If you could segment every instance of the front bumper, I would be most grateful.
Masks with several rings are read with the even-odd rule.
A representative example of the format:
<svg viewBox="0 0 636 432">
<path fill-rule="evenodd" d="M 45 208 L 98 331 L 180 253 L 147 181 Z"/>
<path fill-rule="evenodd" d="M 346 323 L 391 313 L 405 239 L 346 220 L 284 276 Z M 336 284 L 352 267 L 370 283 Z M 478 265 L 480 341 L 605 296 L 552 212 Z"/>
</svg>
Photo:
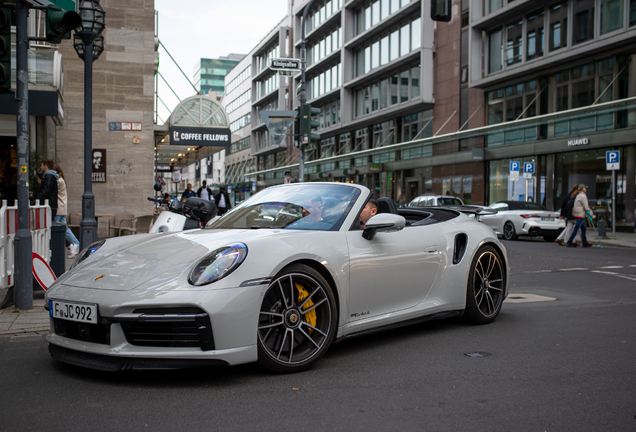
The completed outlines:
<svg viewBox="0 0 636 432">
<path fill-rule="evenodd" d="M 158 293 L 149 291 L 105 291 L 66 286 L 58 286 L 48 297 L 60 300 L 96 303 L 99 309 L 99 324 L 84 324 L 50 317 L 50 332 L 48 338 L 52 357 L 63 362 L 100 370 L 145 369 L 169 369 L 208 365 L 233 365 L 257 361 L 256 331 L 261 298 L 260 294 L 267 286 L 261 286 L 190 292 L 177 290 Z"/>
</svg>

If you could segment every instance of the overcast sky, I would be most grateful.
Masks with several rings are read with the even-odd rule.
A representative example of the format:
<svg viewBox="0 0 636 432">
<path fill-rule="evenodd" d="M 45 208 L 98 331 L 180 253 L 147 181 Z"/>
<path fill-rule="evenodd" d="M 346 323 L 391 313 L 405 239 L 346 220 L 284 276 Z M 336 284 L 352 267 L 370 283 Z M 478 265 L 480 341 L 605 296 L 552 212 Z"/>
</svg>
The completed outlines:
<svg viewBox="0 0 636 432">
<path fill-rule="evenodd" d="M 158 12 L 159 39 L 192 82 L 194 68 L 198 63 L 200 58 L 217 58 L 231 53 L 246 54 L 279 22 L 284 18 L 287 12 L 287 0 L 155 0 L 155 7 Z M 160 65 L 159 71 L 182 100 L 195 94 L 194 90 L 161 46 L 159 52 Z M 179 102 L 177 98 L 159 77 L 159 96 L 170 110 L 159 101 L 159 125 L 167 121 L 170 113 Z"/>
</svg>

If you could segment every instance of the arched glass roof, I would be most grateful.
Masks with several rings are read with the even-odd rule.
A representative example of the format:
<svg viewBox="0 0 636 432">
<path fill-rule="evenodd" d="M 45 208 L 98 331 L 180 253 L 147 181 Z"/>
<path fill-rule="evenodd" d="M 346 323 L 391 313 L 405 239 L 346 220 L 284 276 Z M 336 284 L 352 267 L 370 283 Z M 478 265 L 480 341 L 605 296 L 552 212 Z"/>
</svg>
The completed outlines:
<svg viewBox="0 0 636 432">
<path fill-rule="evenodd" d="M 176 107 L 171 116 L 170 121 L 170 126 L 210 127 L 220 127 L 229 128 L 229 122 L 225 111 L 220 103 L 209 97 L 204 95 L 195 95 L 184 100 Z"/>
</svg>

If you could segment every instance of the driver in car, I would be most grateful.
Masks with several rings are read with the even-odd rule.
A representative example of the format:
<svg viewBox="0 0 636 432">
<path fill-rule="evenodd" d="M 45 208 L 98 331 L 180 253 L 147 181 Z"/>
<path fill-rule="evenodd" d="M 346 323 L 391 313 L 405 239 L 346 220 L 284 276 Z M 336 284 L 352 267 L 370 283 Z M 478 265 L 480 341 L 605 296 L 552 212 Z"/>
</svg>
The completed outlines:
<svg viewBox="0 0 636 432">
<path fill-rule="evenodd" d="M 320 229 L 329 229 L 330 225 L 323 221 L 322 216 L 322 200 L 319 196 L 315 196 L 302 203 L 302 219 L 298 220 L 290 227 L 293 228 Z"/>
</svg>

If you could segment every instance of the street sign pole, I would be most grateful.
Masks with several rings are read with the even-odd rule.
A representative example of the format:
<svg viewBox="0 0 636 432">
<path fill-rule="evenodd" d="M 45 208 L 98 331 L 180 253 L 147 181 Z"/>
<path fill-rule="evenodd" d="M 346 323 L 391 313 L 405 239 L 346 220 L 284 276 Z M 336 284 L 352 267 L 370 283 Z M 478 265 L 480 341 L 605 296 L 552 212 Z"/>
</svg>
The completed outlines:
<svg viewBox="0 0 636 432">
<path fill-rule="evenodd" d="M 15 239 L 14 265 L 15 271 L 15 286 L 14 299 L 16 308 L 22 310 L 29 310 L 33 308 L 32 257 L 32 238 L 29 223 L 29 200 L 28 196 L 29 182 L 29 125 L 28 94 L 28 36 L 27 32 L 28 12 L 28 4 L 23 0 L 19 0 L 15 2 L 16 18 L 16 91 L 17 113 L 16 117 L 18 156 L 18 183 L 17 187 L 18 199 L 18 224 Z"/>
<path fill-rule="evenodd" d="M 306 74 L 305 76 L 306 68 L 306 28 L 307 16 L 310 9 L 314 2 L 314 0 L 310 0 L 304 10 L 301 25 L 301 33 L 302 37 L 301 42 L 301 88 L 299 101 L 301 107 L 307 102 L 306 92 Z M 299 181 L 304 183 L 304 151 L 302 139 L 303 135 L 302 126 L 302 122 L 299 122 L 300 127 L 298 133 L 300 141 L 299 171 Z"/>
<path fill-rule="evenodd" d="M 620 153 L 617 149 L 612 151 L 606 151 L 606 169 L 612 171 L 612 231 L 612 238 L 615 238 L 615 222 L 616 218 L 615 209 L 615 202 L 616 196 L 615 194 L 616 188 L 615 171 L 620 169 Z"/>
</svg>

